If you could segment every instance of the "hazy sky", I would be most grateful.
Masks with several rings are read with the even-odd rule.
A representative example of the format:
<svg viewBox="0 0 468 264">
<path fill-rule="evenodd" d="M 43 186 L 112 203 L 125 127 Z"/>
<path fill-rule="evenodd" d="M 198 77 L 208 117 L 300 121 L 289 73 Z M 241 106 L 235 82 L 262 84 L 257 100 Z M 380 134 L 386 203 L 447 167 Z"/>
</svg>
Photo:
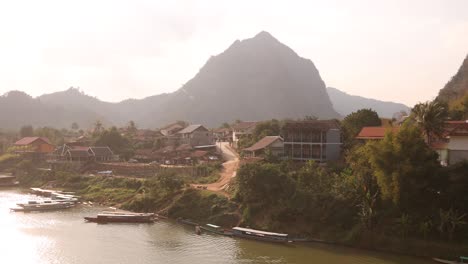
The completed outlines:
<svg viewBox="0 0 468 264">
<path fill-rule="evenodd" d="M 0 2 L 0 94 L 13 90 L 22 90 L 34 96 L 66 89 L 71 86 L 79 87 L 86 93 L 108 101 L 119 101 L 128 97 L 139 98 L 175 90 L 195 75 L 210 56 L 219 54 L 237 39 L 250 38 L 262 30 L 268 31 L 279 40 L 294 49 L 300 56 L 311 59 L 315 64 L 326 84 L 349 93 L 373 98 L 403 102 L 409 105 L 434 98 L 439 90 L 456 72 L 468 52 L 468 0 L 390 0 L 386 1 L 364 0 L 305 1 L 239 0 L 234 1 L 182 0 L 149 1 L 139 0 L 82 0 L 78 1 L 60 0 L 16 0 Z"/>
</svg>

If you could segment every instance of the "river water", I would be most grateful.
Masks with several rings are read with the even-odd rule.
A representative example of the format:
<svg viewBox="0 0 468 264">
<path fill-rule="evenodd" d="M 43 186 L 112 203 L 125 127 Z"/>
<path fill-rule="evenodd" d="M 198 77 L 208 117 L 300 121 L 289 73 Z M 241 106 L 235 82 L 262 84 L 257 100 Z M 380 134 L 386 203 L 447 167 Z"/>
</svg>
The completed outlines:
<svg viewBox="0 0 468 264">
<path fill-rule="evenodd" d="M 83 220 L 83 216 L 93 216 L 103 209 L 81 205 L 64 211 L 23 213 L 8 211 L 15 203 L 36 198 L 15 190 L 0 190 L 0 263 L 35 263 L 39 264 L 46 263 L 76 264 L 97 263 L 101 264 L 132 263 L 188 263 L 192 264 L 205 263 L 307 263 L 348 264 L 432 263 L 425 260 L 414 258 L 314 243 L 305 245 L 297 244 L 279 245 L 254 241 L 237 239 L 210 234 L 196 235 L 193 228 L 184 226 L 168 221 L 160 221 L 153 224 L 103 224 L 87 223 Z"/>
</svg>

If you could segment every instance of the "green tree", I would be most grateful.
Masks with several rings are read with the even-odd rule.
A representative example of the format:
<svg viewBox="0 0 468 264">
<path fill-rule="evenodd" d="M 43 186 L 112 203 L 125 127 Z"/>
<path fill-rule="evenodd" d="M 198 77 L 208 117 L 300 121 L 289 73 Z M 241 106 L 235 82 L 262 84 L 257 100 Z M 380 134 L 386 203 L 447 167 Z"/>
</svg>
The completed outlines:
<svg viewBox="0 0 468 264">
<path fill-rule="evenodd" d="M 121 135 L 118 131 L 116 127 L 113 127 L 108 130 L 103 131 L 98 137 L 95 142 L 95 146 L 108 146 L 111 150 L 120 155 L 125 159 L 129 159 L 133 154 L 133 149 L 131 145 L 129 140 Z"/>
<path fill-rule="evenodd" d="M 71 126 L 71 129 L 75 131 L 77 131 L 79 128 L 79 126 L 77 122 L 73 122 Z"/>
<path fill-rule="evenodd" d="M 430 101 L 432 102 L 419 103 L 413 107 L 411 115 L 412 119 L 416 121 L 418 125 L 423 132 L 425 137 L 426 142 L 429 144 L 435 139 L 441 136 L 441 135 L 444 130 L 444 123 L 448 116 L 448 112 L 445 105 L 437 101 Z"/>
<path fill-rule="evenodd" d="M 153 149 L 158 150 L 164 147 L 165 143 L 164 145 L 164 139 L 162 138 L 157 138 L 153 143 Z"/>
<path fill-rule="evenodd" d="M 20 130 L 20 136 L 23 137 L 30 137 L 34 135 L 34 130 L 32 126 L 30 125 L 25 125 L 27 126 L 22 126 Z"/>
<path fill-rule="evenodd" d="M 172 171 L 172 172 L 168 171 L 164 171 L 157 175 L 157 181 L 159 186 L 163 189 L 170 193 L 172 193 L 179 190 L 183 187 L 183 183 L 185 183 L 179 178 L 178 178 L 176 173 Z"/>
<path fill-rule="evenodd" d="M 449 240 L 453 240 L 456 228 L 457 230 L 461 225 L 466 225 L 464 218 L 466 217 L 466 213 L 461 213 L 457 211 L 452 208 L 448 209 L 450 210 L 443 210 L 441 209 L 439 210 L 440 222 L 438 229 L 442 236 L 447 235 Z"/>
<path fill-rule="evenodd" d="M 271 119 L 273 120 L 265 121 L 261 122 L 256 125 L 254 130 L 253 133 L 253 138 L 257 141 L 261 139 L 266 136 L 275 136 L 280 135 L 281 130 L 282 126 L 281 122 L 275 119 Z"/>
<path fill-rule="evenodd" d="M 53 144 L 58 145 L 62 144 L 64 139 L 64 132 L 60 130 L 54 128 L 48 127 L 39 127 L 41 128 L 36 128 L 34 132 L 35 135 L 41 137 L 45 137 L 49 139 Z"/>
<path fill-rule="evenodd" d="M 138 129 L 137 128 L 136 123 L 132 120 L 130 121 L 129 122 L 127 128 L 128 133 L 131 135 L 135 135 Z"/>
<path fill-rule="evenodd" d="M 309 121 L 318 120 L 319 118 L 317 116 L 313 115 L 306 115 L 304 119 L 305 121 Z"/>
<path fill-rule="evenodd" d="M 271 164 L 254 163 L 250 164 L 246 164 L 240 167 L 237 174 L 238 194 L 243 201 L 249 203 L 262 203 L 271 204 L 289 196 L 292 192 L 293 187 L 293 183 L 285 173 L 280 169 L 280 165 L 276 164 Z"/>
<path fill-rule="evenodd" d="M 381 126 L 381 120 L 378 115 L 374 110 L 370 109 L 361 109 L 357 111 L 352 113 L 345 117 L 341 123 L 343 134 L 344 143 L 344 147 L 348 149 L 351 148 L 353 142 L 355 137 L 356 137 L 363 127 L 370 126 Z"/>
<path fill-rule="evenodd" d="M 378 201 L 380 197 L 380 191 L 377 183 L 377 179 L 374 173 L 374 169 L 370 161 L 372 153 L 372 145 L 375 143 L 369 142 L 367 144 L 355 147 L 347 154 L 346 161 L 351 171 L 350 184 L 353 193 L 352 193 L 351 197 L 357 200 L 358 206 L 360 208 L 359 215 L 362 223 L 367 230 L 373 230 L 376 223 L 378 205 Z"/>
<path fill-rule="evenodd" d="M 440 167 L 437 154 L 427 146 L 418 128 L 409 124 L 405 124 L 397 134 L 392 133 L 388 133 L 382 141 L 370 144 L 369 157 L 370 161 L 384 200 L 389 201 L 398 209 L 402 212 L 409 212 L 412 210 L 421 210 L 430 209 L 427 205 L 433 203 L 437 196 L 437 186 L 433 186 Z"/>
</svg>

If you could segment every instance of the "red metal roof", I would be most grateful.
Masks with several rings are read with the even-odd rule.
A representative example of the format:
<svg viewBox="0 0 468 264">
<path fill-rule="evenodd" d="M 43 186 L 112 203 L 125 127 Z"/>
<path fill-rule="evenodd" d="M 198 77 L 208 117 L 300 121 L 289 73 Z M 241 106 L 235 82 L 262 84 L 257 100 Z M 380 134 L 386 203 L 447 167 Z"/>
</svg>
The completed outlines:
<svg viewBox="0 0 468 264">
<path fill-rule="evenodd" d="M 15 142 L 16 143 L 14 145 L 18 146 L 27 145 L 31 144 L 37 140 L 41 140 L 46 143 L 51 145 L 51 144 L 48 138 L 44 137 L 25 137 Z"/>
<path fill-rule="evenodd" d="M 363 127 L 359 133 L 356 137 L 356 139 L 383 139 L 385 135 L 387 132 L 396 133 L 399 131 L 399 127 L 391 127 L 393 128 L 385 127 Z"/>
<path fill-rule="evenodd" d="M 446 124 L 445 129 L 444 135 L 445 137 L 450 136 L 468 136 L 468 120 L 466 121 L 462 121 L 446 121 L 445 124 Z"/>
</svg>

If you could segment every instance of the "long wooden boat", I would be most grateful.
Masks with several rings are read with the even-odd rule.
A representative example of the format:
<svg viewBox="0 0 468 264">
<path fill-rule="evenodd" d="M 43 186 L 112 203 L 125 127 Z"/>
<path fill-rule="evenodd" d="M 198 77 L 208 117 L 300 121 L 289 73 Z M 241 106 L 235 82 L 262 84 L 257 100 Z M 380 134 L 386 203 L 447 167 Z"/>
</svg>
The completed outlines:
<svg viewBox="0 0 468 264">
<path fill-rule="evenodd" d="M 61 203 L 55 202 L 43 202 L 41 203 L 37 203 L 17 204 L 20 206 L 15 208 L 10 208 L 10 210 L 17 212 L 23 212 L 42 211 L 48 211 L 57 210 L 68 209 L 74 206 L 70 203 L 59 202 Z"/>
<path fill-rule="evenodd" d="M 18 180 L 17 182 L 15 176 L 7 175 L 0 175 L 0 187 L 11 187 L 18 186 L 19 184 Z"/>
<path fill-rule="evenodd" d="M 452 264 L 461 264 L 468 263 L 468 257 L 460 257 L 460 261 L 453 261 L 437 258 L 433 258 L 433 260 L 439 263 Z"/>
<path fill-rule="evenodd" d="M 288 234 L 277 233 L 269 232 L 258 230 L 247 228 L 238 227 L 234 227 L 233 229 L 232 227 L 232 234 L 234 237 L 238 237 L 257 240 L 262 241 L 279 243 L 283 243 L 292 242 L 289 238 Z"/>
<path fill-rule="evenodd" d="M 132 213 L 110 212 L 104 212 L 99 214 L 95 217 L 84 217 L 85 221 L 100 223 L 152 223 L 155 221 L 155 217 L 153 213 Z"/>
<path fill-rule="evenodd" d="M 6 183 L 0 183 L 0 187 L 15 187 L 19 185 L 19 181 L 12 181 L 14 182 Z"/>
<path fill-rule="evenodd" d="M 227 230 L 219 226 L 211 224 L 207 224 L 203 226 L 200 226 L 201 229 L 208 232 L 214 233 L 220 235 L 228 236 L 232 236 L 233 234 L 234 233 L 230 230 Z"/>
<path fill-rule="evenodd" d="M 195 222 L 191 221 L 193 220 L 181 218 L 177 218 L 176 220 L 179 224 L 180 223 L 193 226 L 198 226 L 199 224 Z"/>
</svg>

